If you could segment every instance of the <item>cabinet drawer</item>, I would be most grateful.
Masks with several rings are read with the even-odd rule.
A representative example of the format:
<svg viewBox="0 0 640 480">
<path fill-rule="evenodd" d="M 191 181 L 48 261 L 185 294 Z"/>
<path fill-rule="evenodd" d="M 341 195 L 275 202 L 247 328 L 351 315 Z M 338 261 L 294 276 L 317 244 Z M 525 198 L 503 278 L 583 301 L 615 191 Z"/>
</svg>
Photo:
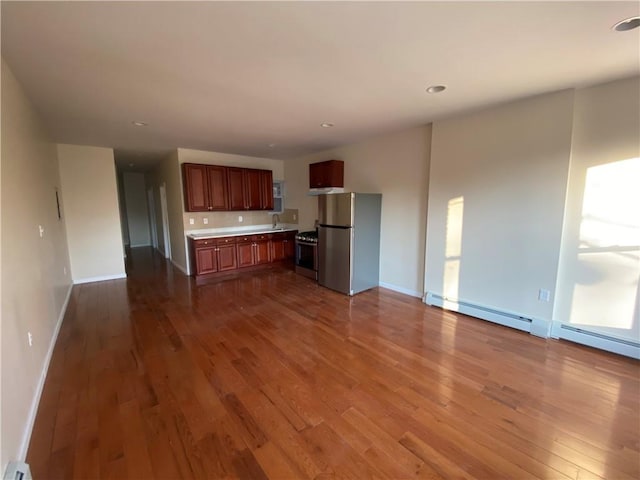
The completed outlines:
<svg viewBox="0 0 640 480">
<path fill-rule="evenodd" d="M 193 240 L 193 244 L 195 248 L 209 247 L 212 246 L 216 245 L 215 240 L 215 239 L 210 238 L 212 239 L 201 239 Z"/>
<path fill-rule="evenodd" d="M 219 238 L 215 239 L 217 245 L 222 245 L 235 244 L 236 242 L 236 237 L 223 237 Z"/>
</svg>

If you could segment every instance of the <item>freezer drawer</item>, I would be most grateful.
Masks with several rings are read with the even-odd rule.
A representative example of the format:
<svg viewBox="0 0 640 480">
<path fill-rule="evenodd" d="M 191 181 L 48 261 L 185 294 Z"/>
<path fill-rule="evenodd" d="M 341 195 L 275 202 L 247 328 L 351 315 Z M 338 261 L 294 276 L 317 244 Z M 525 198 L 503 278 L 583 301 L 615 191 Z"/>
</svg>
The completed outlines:
<svg viewBox="0 0 640 480">
<path fill-rule="evenodd" d="M 318 230 L 318 278 L 319 284 L 328 288 L 350 295 L 351 291 L 352 267 L 352 250 L 353 228 L 320 226 Z"/>
</svg>

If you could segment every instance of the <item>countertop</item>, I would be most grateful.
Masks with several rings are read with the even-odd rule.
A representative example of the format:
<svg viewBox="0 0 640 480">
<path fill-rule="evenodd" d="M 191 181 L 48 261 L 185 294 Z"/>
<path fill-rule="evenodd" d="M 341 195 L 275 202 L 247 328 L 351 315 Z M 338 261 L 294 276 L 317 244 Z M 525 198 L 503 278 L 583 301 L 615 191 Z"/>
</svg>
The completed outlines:
<svg viewBox="0 0 640 480">
<path fill-rule="evenodd" d="M 256 226 L 255 228 L 247 229 L 218 229 L 217 231 L 213 231 L 198 233 L 188 233 L 187 236 L 193 239 L 202 239 L 249 235 L 271 233 L 292 232 L 298 229 L 286 226 L 273 228 L 272 226 L 262 227 L 264 226 Z"/>
</svg>

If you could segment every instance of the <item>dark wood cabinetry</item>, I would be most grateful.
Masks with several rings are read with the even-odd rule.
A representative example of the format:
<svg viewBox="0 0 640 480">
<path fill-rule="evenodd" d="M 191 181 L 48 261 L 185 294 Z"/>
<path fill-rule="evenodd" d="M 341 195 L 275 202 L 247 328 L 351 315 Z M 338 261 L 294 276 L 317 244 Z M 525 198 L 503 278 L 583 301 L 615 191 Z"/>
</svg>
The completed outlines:
<svg viewBox="0 0 640 480">
<path fill-rule="evenodd" d="M 249 169 L 230 167 L 227 169 L 229 192 L 229 210 L 269 210 L 273 209 L 273 187 L 272 172 L 268 170 Z"/>
<path fill-rule="evenodd" d="M 183 185 L 185 200 L 185 210 L 197 212 L 204 211 L 269 210 L 273 210 L 273 176 L 271 170 L 266 170 L 184 163 L 182 166 L 183 170 Z"/>
<path fill-rule="evenodd" d="M 273 176 L 272 171 L 268 170 L 260 170 L 260 179 L 261 185 L 260 189 L 261 193 L 261 198 L 260 202 L 262 210 L 274 210 L 273 180 Z"/>
<path fill-rule="evenodd" d="M 227 273 L 237 271 L 265 266 L 273 262 L 292 261 L 295 254 L 295 237 L 296 231 L 287 232 L 269 233 L 207 239 L 190 239 L 191 246 L 192 272 L 197 277 L 206 277 L 225 272 Z"/>
<path fill-rule="evenodd" d="M 280 261 L 293 258 L 295 254 L 295 233 L 284 232 L 284 233 L 273 234 L 271 241 L 271 257 L 272 261 Z"/>
<path fill-rule="evenodd" d="M 185 201 L 185 209 L 188 211 L 204 211 L 227 210 L 227 186 L 226 167 L 195 164 L 183 164 L 183 173 Z"/>
<path fill-rule="evenodd" d="M 258 235 L 251 235 L 239 237 L 238 244 L 238 267 L 244 267 L 265 264 L 271 262 L 270 247 L 270 234 L 262 234 Z"/>
<path fill-rule="evenodd" d="M 194 240 L 192 241 L 193 263 L 192 268 L 197 276 L 237 269 L 236 239 L 233 237 L 223 237 L 225 238 Z"/>
<path fill-rule="evenodd" d="M 229 203 L 228 201 L 229 210 L 244 210 L 245 202 L 244 170 L 245 169 L 232 167 L 234 168 L 227 168 L 228 187 L 228 191 Z"/>
<path fill-rule="evenodd" d="M 344 162 L 340 160 L 329 160 L 322 162 L 314 163 L 309 165 L 309 176 L 310 188 L 343 187 L 344 187 Z"/>
</svg>

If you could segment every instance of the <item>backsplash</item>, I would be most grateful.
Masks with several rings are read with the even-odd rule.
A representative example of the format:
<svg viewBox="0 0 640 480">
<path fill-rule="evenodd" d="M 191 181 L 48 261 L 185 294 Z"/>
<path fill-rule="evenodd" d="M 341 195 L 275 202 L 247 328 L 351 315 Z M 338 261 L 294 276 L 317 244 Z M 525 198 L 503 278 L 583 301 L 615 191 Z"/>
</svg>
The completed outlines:
<svg viewBox="0 0 640 480">
<path fill-rule="evenodd" d="M 252 225 L 267 225 L 273 222 L 272 213 L 263 211 L 222 211 L 220 212 L 187 212 L 183 213 L 184 230 L 187 231 L 227 227 L 244 227 Z M 283 213 L 279 214 L 279 224 L 285 223 L 293 225 L 298 224 L 298 209 L 285 209 Z M 239 217 L 242 217 L 242 222 L 239 221 Z M 190 219 L 193 219 L 193 224 L 190 223 Z M 204 223 L 206 218 L 208 223 Z"/>
</svg>

